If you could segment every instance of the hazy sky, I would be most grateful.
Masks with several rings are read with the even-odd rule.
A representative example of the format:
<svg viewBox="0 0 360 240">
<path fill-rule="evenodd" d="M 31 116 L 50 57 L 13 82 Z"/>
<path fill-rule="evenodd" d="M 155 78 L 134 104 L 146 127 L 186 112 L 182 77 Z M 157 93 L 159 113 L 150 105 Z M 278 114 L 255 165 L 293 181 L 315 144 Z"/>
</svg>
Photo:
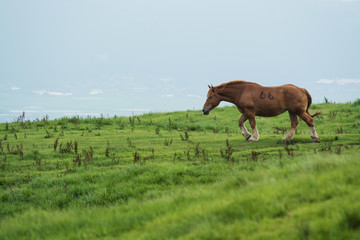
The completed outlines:
<svg viewBox="0 0 360 240">
<path fill-rule="evenodd" d="M 247 80 L 270 86 L 290 83 L 307 88 L 313 97 L 313 102 L 323 102 L 324 96 L 335 102 L 353 101 L 360 96 L 360 0 L 242 0 L 232 1 L 190 0 L 96 1 L 83 0 L 41 1 L 0 0 L 0 121 L 12 120 L 24 110 L 29 118 L 40 117 L 47 114 L 51 117 L 94 114 L 124 115 L 133 113 L 201 109 L 205 99 L 209 84 L 217 85 L 230 80 Z"/>
</svg>

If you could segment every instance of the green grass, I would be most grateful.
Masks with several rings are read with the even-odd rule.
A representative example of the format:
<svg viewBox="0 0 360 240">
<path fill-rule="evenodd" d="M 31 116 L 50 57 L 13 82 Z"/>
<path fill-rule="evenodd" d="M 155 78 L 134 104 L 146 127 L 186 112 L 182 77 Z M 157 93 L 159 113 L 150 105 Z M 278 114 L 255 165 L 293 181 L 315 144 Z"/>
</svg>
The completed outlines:
<svg viewBox="0 0 360 240">
<path fill-rule="evenodd" d="M 290 121 L 287 113 L 273 118 L 256 118 L 261 139 L 255 143 L 246 142 L 240 132 L 237 123 L 240 115 L 234 106 L 214 109 L 209 116 L 203 116 L 200 111 L 146 114 L 129 118 L 122 117 L 106 118 L 66 118 L 50 121 L 46 118 L 41 120 L 0 124 L 0 239 L 167 239 L 171 238 L 188 239 L 360 239 L 360 153 L 360 104 L 356 101 L 348 104 L 320 104 L 312 106 L 311 111 L 322 110 L 323 114 L 316 118 L 315 123 L 321 143 L 312 143 L 308 128 L 301 120 L 292 144 L 284 145 L 281 140 L 290 128 Z"/>
</svg>

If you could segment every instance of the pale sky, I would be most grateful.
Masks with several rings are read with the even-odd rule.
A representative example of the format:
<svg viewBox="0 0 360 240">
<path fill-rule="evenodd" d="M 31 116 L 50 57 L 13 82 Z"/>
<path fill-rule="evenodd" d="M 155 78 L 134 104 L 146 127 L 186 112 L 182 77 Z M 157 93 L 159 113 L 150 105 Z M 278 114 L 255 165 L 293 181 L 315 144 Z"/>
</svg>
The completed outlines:
<svg viewBox="0 0 360 240">
<path fill-rule="evenodd" d="M 334 102 L 344 102 L 353 101 L 360 97 L 360 0 L 238 0 L 234 1 L 190 0 L 164 0 L 98 1 L 80 0 L 56 1 L 0 0 L 0 122 L 11 121 L 24 110 L 28 119 L 47 115 L 51 118 L 72 115 L 103 114 L 107 116 L 194 109 L 201 109 L 206 97 L 209 84 L 217 85 L 232 80 L 246 80 L 269 86 L 291 83 L 308 89 L 315 103 L 322 103 L 325 97 Z"/>
</svg>

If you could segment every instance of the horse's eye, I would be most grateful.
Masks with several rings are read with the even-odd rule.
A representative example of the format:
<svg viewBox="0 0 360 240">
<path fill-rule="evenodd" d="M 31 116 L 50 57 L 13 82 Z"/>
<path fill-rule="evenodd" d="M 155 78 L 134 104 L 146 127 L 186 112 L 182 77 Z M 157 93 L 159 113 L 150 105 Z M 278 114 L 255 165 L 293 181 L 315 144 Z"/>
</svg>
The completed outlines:
<svg viewBox="0 0 360 240">
<path fill-rule="evenodd" d="M 209 96 L 209 99 L 213 98 L 211 97 L 213 96 Z"/>
</svg>

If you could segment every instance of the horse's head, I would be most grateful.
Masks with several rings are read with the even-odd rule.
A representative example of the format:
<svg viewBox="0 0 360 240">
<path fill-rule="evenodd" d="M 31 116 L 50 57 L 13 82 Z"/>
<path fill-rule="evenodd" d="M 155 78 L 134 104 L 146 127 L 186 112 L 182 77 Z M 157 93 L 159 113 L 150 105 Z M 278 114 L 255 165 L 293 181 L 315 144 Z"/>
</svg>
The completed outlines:
<svg viewBox="0 0 360 240">
<path fill-rule="evenodd" d="M 220 97 L 219 96 L 216 92 L 213 86 L 209 86 L 209 90 L 207 95 L 207 99 L 203 107 L 203 111 L 202 109 L 204 115 L 208 115 L 211 110 L 217 106 L 218 106 L 221 101 Z"/>
</svg>

